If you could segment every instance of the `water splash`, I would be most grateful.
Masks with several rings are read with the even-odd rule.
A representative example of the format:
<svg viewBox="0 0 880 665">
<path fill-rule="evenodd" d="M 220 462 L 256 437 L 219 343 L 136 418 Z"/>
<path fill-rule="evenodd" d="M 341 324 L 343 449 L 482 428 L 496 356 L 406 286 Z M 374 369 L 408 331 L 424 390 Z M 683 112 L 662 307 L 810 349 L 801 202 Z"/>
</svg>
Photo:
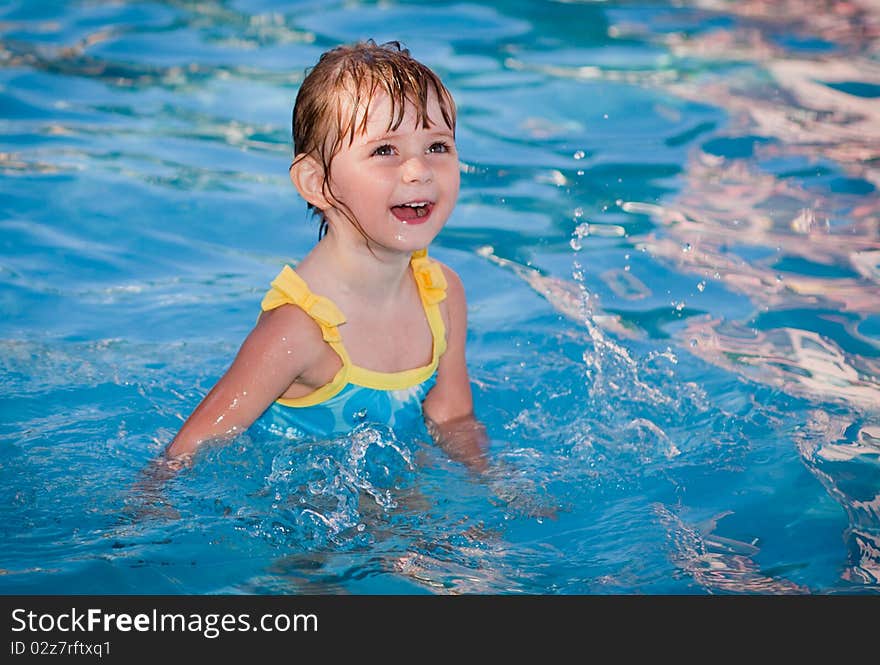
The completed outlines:
<svg viewBox="0 0 880 665">
<path fill-rule="evenodd" d="M 272 498 L 269 516 L 256 526 L 258 533 L 276 544 L 288 547 L 294 545 L 314 549 L 330 546 L 347 547 L 365 545 L 373 536 L 370 525 L 388 518 L 406 498 L 415 470 L 412 451 L 389 429 L 364 424 L 358 427 L 345 437 L 324 442 L 286 446 L 271 460 L 271 468 L 262 491 Z"/>
</svg>

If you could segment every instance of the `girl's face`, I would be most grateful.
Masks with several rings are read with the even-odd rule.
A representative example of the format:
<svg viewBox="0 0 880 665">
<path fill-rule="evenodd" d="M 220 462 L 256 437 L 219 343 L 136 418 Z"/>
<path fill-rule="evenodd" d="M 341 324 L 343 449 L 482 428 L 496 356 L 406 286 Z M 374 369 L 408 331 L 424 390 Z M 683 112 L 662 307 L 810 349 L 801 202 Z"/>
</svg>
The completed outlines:
<svg viewBox="0 0 880 665">
<path fill-rule="evenodd" d="M 452 130 L 443 123 L 441 110 L 436 95 L 432 91 L 428 101 L 428 116 L 435 124 L 426 129 L 417 125 L 415 108 L 407 104 L 403 121 L 397 129 L 388 131 L 388 120 L 391 116 L 391 103 L 386 93 L 381 92 L 371 101 L 369 117 L 364 132 L 356 136 L 351 145 L 345 143 L 333 159 L 330 186 L 334 199 L 344 204 L 353 214 L 373 243 L 396 252 L 407 253 L 427 247 L 444 226 L 456 203 L 460 180 L 458 159 Z M 324 211 L 335 231 L 350 237 L 350 231 L 363 240 L 342 213 L 334 207 Z"/>
</svg>

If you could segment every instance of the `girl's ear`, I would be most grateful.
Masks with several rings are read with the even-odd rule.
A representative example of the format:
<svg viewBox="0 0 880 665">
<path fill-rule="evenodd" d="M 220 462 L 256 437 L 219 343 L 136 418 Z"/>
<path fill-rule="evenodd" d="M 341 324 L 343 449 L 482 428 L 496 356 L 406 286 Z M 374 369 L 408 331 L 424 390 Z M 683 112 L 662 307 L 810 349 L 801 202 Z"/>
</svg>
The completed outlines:
<svg viewBox="0 0 880 665">
<path fill-rule="evenodd" d="M 290 178 L 300 195 L 310 204 L 321 210 L 326 210 L 332 206 L 324 194 L 323 188 L 325 180 L 323 168 L 315 158 L 310 155 L 296 157 L 290 168 Z"/>
</svg>

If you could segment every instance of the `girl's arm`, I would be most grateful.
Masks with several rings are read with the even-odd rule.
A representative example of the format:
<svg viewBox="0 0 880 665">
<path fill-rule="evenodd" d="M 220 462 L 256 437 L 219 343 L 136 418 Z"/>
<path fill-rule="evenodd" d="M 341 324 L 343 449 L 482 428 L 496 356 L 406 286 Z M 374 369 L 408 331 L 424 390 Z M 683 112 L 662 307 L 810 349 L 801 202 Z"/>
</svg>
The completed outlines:
<svg viewBox="0 0 880 665">
<path fill-rule="evenodd" d="M 488 441 L 485 428 L 474 416 L 472 393 L 466 364 L 465 351 L 467 331 L 467 307 L 463 285 L 457 273 L 441 263 L 447 283 L 446 314 L 447 348 L 439 363 L 436 383 L 423 401 L 423 411 L 429 431 L 436 442 L 452 459 L 462 462 L 474 471 L 483 472 L 489 467 L 486 452 Z"/>
<path fill-rule="evenodd" d="M 317 345 L 312 343 L 318 327 L 296 306 L 282 306 L 276 309 L 263 313 L 255 327 L 242 344 L 231 366 L 191 414 L 165 450 L 165 457 L 171 459 L 192 454 L 204 441 L 229 439 L 244 431 L 297 379 L 314 356 Z"/>
</svg>

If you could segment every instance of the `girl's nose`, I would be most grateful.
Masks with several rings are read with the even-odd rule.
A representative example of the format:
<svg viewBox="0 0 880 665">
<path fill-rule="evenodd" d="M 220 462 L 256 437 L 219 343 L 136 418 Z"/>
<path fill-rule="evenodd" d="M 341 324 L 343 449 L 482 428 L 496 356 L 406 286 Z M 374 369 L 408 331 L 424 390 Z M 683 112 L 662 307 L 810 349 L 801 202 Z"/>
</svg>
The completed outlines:
<svg viewBox="0 0 880 665">
<path fill-rule="evenodd" d="M 426 159 L 420 155 L 409 158 L 404 164 L 403 175 L 405 182 L 430 182 L 432 178 L 432 170 Z"/>
</svg>

